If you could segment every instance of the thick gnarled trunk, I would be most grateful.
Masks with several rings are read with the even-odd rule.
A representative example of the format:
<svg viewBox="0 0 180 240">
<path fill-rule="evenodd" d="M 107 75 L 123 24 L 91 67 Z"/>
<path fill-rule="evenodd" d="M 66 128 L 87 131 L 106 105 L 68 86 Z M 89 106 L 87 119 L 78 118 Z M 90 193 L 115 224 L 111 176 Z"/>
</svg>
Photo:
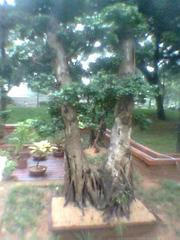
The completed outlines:
<svg viewBox="0 0 180 240">
<path fill-rule="evenodd" d="M 66 139 L 65 143 L 66 149 L 66 166 L 65 173 L 66 171 L 65 186 L 65 192 L 66 202 L 71 201 L 75 202 L 81 207 L 83 204 L 83 187 L 84 181 L 83 183 L 84 167 L 84 157 L 81 145 L 80 131 L 79 131 L 77 118 L 74 110 L 71 106 L 67 106 L 63 105 L 61 109 L 61 112 L 64 120 L 65 128 L 65 133 Z"/>
<path fill-rule="evenodd" d="M 132 96 L 124 95 L 118 99 L 115 108 L 115 114 L 114 112 L 115 119 L 114 124 L 112 130 L 110 141 L 110 145 L 108 159 L 107 166 L 112 168 L 112 172 L 120 172 L 119 169 L 123 170 L 126 177 L 130 180 L 131 165 L 130 158 L 130 141 L 132 122 L 133 99 Z M 127 81 L 125 76 L 133 76 L 135 73 L 134 47 L 133 40 L 129 37 L 130 38 L 126 38 L 122 41 L 121 50 L 123 56 L 123 60 L 121 65 L 119 69 L 119 76 L 125 79 L 120 81 Z"/>
<path fill-rule="evenodd" d="M 63 118 L 65 126 L 65 151 L 66 155 L 65 164 L 65 194 L 66 204 L 71 201 L 77 204 L 81 208 L 86 205 L 87 200 L 97 207 L 99 207 L 102 196 L 102 182 L 98 171 L 90 169 L 85 161 L 83 151 L 81 144 L 81 140 L 77 117 L 75 109 L 71 105 L 67 104 L 63 104 L 61 107 L 61 114 Z M 55 50 L 56 54 L 56 76 L 60 86 L 66 86 L 71 84 L 72 82 L 69 71 L 65 52 L 63 46 L 60 41 L 56 37 L 56 35 L 52 33 L 48 33 L 48 42 L 51 47 Z"/>
<path fill-rule="evenodd" d="M 104 209 L 107 214 L 114 215 L 127 215 L 128 217 L 130 203 L 133 198 L 133 193 L 131 173 L 130 145 L 131 121 L 131 114 L 133 103 L 131 96 L 122 96 L 118 101 L 116 105 L 115 118 L 115 122 L 112 130 L 108 161 L 104 168 L 100 169 L 96 169 L 95 167 L 88 167 L 85 161 L 83 151 L 81 146 L 80 133 L 76 113 L 72 106 L 68 104 L 63 104 L 61 107 L 61 113 L 63 117 L 65 126 L 66 142 L 65 146 L 66 150 L 65 174 L 65 190 L 66 204 L 70 201 L 76 202 L 78 206 L 83 208 L 87 201 L 91 202 L 96 207 L 100 209 Z M 55 34 L 49 33 L 48 38 L 49 45 L 56 51 L 56 76 L 61 86 L 71 85 L 72 81 L 69 72 L 65 53 L 61 42 L 57 39 Z M 134 51 L 131 39 L 126 39 L 122 45 L 124 56 L 124 65 L 121 66 L 120 73 L 124 75 L 134 73 L 134 56 Z M 131 67 L 129 66 L 132 61 Z"/>
<path fill-rule="evenodd" d="M 83 151 L 81 146 L 80 133 L 76 113 L 72 106 L 71 107 L 69 104 L 61 106 L 61 113 L 64 121 L 65 127 L 65 147 L 66 155 L 65 172 L 66 176 L 65 177 L 65 191 L 66 201 L 72 201 L 77 203 L 80 207 L 83 203 L 83 186 L 84 158 Z M 55 50 L 56 54 L 56 63 L 55 67 L 57 80 L 62 87 L 71 84 L 72 80 L 70 76 L 65 52 L 61 42 L 57 40 L 56 35 L 52 33 L 48 33 L 48 42 L 51 47 Z"/>
<path fill-rule="evenodd" d="M 132 165 L 130 149 L 130 141 L 132 121 L 133 100 L 132 96 L 124 95 L 118 99 L 115 108 L 115 119 L 113 127 L 111 132 L 109 152 L 108 156 L 108 160 L 106 166 L 107 174 L 109 174 L 109 182 L 105 192 L 107 204 L 107 212 L 111 215 L 129 215 L 129 207 L 130 203 L 134 197 L 133 189 L 132 176 Z M 121 50 L 123 56 L 123 60 L 119 70 L 119 74 L 123 80 L 120 81 L 126 81 L 126 76 L 133 76 L 135 72 L 134 47 L 133 40 L 130 38 L 126 38 L 122 41 Z M 110 189 L 108 185 L 112 186 Z"/>
<path fill-rule="evenodd" d="M 111 134 L 109 152 L 108 156 L 107 167 L 112 169 L 112 171 L 115 176 L 123 171 L 124 174 L 129 181 L 131 180 L 131 163 L 130 144 L 131 128 L 132 120 L 132 116 L 133 102 L 131 97 L 129 97 L 125 96 L 125 97 L 120 98 L 116 105 L 115 114 L 115 119 Z"/>
</svg>

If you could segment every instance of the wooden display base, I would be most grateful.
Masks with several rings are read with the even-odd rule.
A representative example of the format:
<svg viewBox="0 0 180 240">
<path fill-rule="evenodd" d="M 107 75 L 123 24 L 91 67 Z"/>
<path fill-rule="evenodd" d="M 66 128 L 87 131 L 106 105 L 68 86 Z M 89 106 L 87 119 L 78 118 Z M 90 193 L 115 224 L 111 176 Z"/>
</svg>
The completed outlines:
<svg viewBox="0 0 180 240">
<path fill-rule="evenodd" d="M 130 208 L 130 219 L 123 217 L 119 219 L 114 218 L 107 222 L 103 220 L 102 212 L 97 210 L 93 207 L 89 207 L 84 209 L 84 216 L 81 209 L 76 207 L 72 204 L 68 204 L 68 206 L 64 207 L 64 198 L 60 197 L 53 197 L 51 204 L 51 229 L 52 231 L 60 233 L 61 239 L 75 240 L 75 235 L 81 235 L 82 233 L 88 236 L 88 234 L 92 235 L 93 239 L 100 240 L 104 239 L 108 240 L 113 239 L 119 239 L 120 235 L 122 236 L 122 231 L 124 236 L 128 237 L 133 236 L 135 237 L 135 232 L 140 236 L 148 231 L 151 231 L 151 229 L 155 224 L 156 220 L 153 214 L 149 212 L 147 208 L 138 200 L 133 201 Z M 121 234 L 118 229 L 122 230 Z"/>
</svg>

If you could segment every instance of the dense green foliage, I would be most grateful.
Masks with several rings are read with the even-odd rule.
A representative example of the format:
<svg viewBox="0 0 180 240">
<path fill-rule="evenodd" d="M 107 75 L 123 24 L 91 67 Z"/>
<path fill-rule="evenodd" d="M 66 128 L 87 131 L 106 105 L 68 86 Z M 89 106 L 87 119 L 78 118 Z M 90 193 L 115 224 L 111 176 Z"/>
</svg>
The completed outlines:
<svg viewBox="0 0 180 240">
<path fill-rule="evenodd" d="M 156 88 L 156 96 L 159 94 L 164 94 L 164 86 L 168 87 L 173 85 L 174 81 L 172 77 L 168 79 L 166 84 L 162 83 L 164 78 L 160 73 L 167 71 L 167 67 L 172 69 L 171 74 L 178 70 L 177 65 L 179 57 L 178 51 L 179 49 L 179 17 L 178 19 L 179 6 L 178 2 L 172 2 L 168 0 L 148 1 L 118 1 L 112 0 L 102 1 L 98 0 L 88 1 L 77 0 L 69 1 L 43 1 L 37 0 L 33 2 L 28 0 L 25 2 L 21 0 L 17 0 L 14 7 L 6 5 L 2 8 L 4 16 L 2 26 L 6 26 L 5 30 L 8 34 L 10 41 L 5 43 L 7 57 L 10 62 L 5 65 L 10 66 L 11 70 L 3 70 L 5 74 L 12 74 L 7 76 L 8 84 L 12 82 L 13 85 L 21 81 L 26 81 L 33 90 L 37 92 L 49 93 L 60 87 L 55 77 L 54 66 L 54 52 L 50 48 L 47 41 L 47 34 L 50 30 L 55 32 L 62 43 L 65 50 L 72 79 L 77 82 L 81 82 L 83 76 L 87 76 L 91 78 L 100 71 L 104 71 L 103 75 L 113 74 L 117 74 L 122 55 L 119 46 L 122 37 L 127 34 L 134 35 L 137 45 L 137 65 L 149 82 L 155 84 Z M 96 53 L 100 55 L 93 65 L 88 69 L 84 70 L 82 66 L 82 61 L 86 60 L 92 53 Z M 151 72 L 146 66 L 154 68 Z M 1 74 L 3 79 L 7 77 Z M 171 79 L 172 84 L 169 84 Z"/>
</svg>

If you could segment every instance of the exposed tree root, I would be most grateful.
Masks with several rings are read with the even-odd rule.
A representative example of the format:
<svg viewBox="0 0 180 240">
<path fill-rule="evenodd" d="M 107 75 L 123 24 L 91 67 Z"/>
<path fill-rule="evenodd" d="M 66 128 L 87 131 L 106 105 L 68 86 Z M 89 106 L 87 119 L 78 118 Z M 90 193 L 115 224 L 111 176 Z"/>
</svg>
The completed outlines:
<svg viewBox="0 0 180 240">
<path fill-rule="evenodd" d="M 82 200 L 81 206 L 76 200 L 76 193 L 75 184 L 73 178 L 71 178 L 66 195 L 66 205 L 70 200 L 76 203 L 78 207 L 82 209 L 87 206 L 87 203 L 89 203 L 99 210 L 103 210 L 104 214 L 105 220 L 109 219 L 111 217 L 119 217 L 124 216 L 129 217 L 130 209 L 130 204 L 134 198 L 134 194 L 132 184 L 128 181 L 123 172 L 119 173 L 121 174 L 115 178 L 112 175 L 108 170 L 104 168 L 104 169 L 89 168 L 84 171 L 82 177 L 83 181 Z M 68 175 L 71 176 L 73 175 Z"/>
<path fill-rule="evenodd" d="M 99 143 L 102 138 L 103 138 L 105 130 L 106 130 L 106 125 L 103 117 L 100 121 L 99 126 L 96 132 L 96 135 L 93 142 L 92 147 L 96 148 L 95 149 L 96 154 L 97 153 L 101 150 L 100 149 L 98 145 L 98 141 Z"/>
<path fill-rule="evenodd" d="M 104 212 L 105 218 L 115 217 L 119 217 L 124 216 L 128 218 L 130 213 L 130 205 L 132 201 L 134 198 L 133 184 L 128 181 L 122 170 L 116 178 L 113 177 L 112 174 L 107 171 L 105 175 L 104 176 L 104 183 L 106 186 L 106 191 L 105 195 L 106 199 L 105 198 L 106 206 Z"/>
</svg>

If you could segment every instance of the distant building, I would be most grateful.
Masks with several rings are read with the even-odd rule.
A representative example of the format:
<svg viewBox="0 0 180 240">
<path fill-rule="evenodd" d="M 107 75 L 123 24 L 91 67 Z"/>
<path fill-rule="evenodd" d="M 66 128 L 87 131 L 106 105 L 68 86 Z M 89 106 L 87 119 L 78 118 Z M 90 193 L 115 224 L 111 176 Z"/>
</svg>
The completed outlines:
<svg viewBox="0 0 180 240">
<path fill-rule="evenodd" d="M 11 97 L 15 104 L 21 106 L 33 107 L 38 105 L 39 104 L 46 102 L 48 102 L 48 96 L 46 95 L 40 94 L 33 92 L 29 87 L 28 89 L 27 84 L 21 83 L 19 87 L 13 87 L 8 94 L 9 97 Z"/>
</svg>

